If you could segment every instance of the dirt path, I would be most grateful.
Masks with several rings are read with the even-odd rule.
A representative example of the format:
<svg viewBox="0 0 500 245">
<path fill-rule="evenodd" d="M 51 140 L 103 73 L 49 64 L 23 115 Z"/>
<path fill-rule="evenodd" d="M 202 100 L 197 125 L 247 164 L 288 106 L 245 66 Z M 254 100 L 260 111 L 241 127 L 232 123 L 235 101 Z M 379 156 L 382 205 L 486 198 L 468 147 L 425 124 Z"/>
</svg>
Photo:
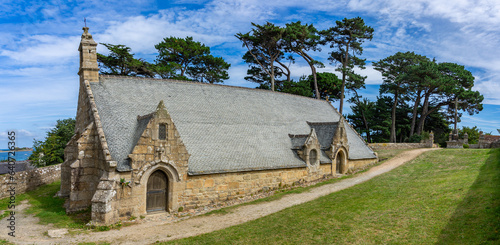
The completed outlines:
<svg viewBox="0 0 500 245">
<path fill-rule="evenodd" d="M 0 234 L 0 239 L 8 240 L 17 244 L 66 244 L 70 243 L 75 244 L 82 242 L 93 242 L 106 241 L 115 244 L 149 244 L 159 241 L 165 241 L 188 237 L 206 233 L 229 227 L 262 217 L 279 211 L 292 206 L 310 201 L 322 196 L 345 189 L 368 180 L 376 176 L 387 172 L 415 158 L 422 153 L 434 149 L 418 149 L 404 152 L 389 160 L 384 163 L 354 177 L 330 184 L 311 189 L 310 191 L 298 194 L 289 194 L 280 199 L 275 201 L 244 206 L 240 207 L 225 215 L 200 216 L 173 223 L 166 223 L 163 221 L 152 221 L 105 232 L 95 232 L 84 234 L 78 234 L 73 236 L 67 235 L 62 238 L 50 238 L 43 234 L 43 233 L 51 228 L 36 224 L 36 219 L 29 216 L 25 218 L 19 219 L 17 236 L 14 238 L 8 237 L 7 234 Z M 0 227 L 6 227 L 7 224 L 5 219 L 0 222 Z"/>
</svg>

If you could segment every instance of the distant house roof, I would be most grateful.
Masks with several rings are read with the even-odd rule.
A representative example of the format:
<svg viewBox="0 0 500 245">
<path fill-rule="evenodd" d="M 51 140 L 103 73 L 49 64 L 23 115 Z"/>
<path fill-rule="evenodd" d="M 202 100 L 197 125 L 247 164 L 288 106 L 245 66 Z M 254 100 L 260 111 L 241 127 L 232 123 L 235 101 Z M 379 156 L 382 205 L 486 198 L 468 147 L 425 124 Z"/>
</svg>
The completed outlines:
<svg viewBox="0 0 500 245">
<path fill-rule="evenodd" d="M 14 171 L 17 172 L 25 171 L 28 170 L 36 168 L 29 162 L 27 161 L 19 161 L 14 165 L 13 166 L 15 167 Z M 10 168 L 8 167 L 13 165 L 9 165 L 7 162 L 3 162 L 1 163 L 0 164 L 0 175 L 5 174 L 11 172 Z"/>
<path fill-rule="evenodd" d="M 498 135 L 484 135 L 484 140 L 491 143 L 494 142 L 498 141 L 500 140 L 500 136 Z"/>
<path fill-rule="evenodd" d="M 297 167 L 302 167 L 306 164 L 291 150 L 295 146 L 288 134 L 309 134 L 312 126 L 316 129 L 322 147 L 329 147 L 340 115 L 328 102 L 299 96 L 256 89 L 178 81 L 123 77 L 101 76 L 100 82 L 90 84 L 112 158 L 118 163 L 117 169 L 122 172 L 130 169 L 127 157 L 132 151 L 150 118 L 138 116 L 151 114 L 162 99 L 190 155 L 188 173 L 193 175 L 202 174 Z M 354 130 L 346 124 L 350 159 L 360 159 L 375 158 L 374 153 Z M 327 122 L 317 124 L 314 122 Z"/>
</svg>

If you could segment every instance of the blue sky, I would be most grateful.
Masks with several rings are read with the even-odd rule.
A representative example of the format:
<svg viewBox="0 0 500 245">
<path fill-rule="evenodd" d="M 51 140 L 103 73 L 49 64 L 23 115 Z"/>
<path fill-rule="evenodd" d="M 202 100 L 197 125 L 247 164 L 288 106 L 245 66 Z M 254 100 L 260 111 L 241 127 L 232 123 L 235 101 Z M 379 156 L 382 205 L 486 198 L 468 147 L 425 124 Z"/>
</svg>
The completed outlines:
<svg viewBox="0 0 500 245">
<path fill-rule="evenodd" d="M 158 0 L 106 1 L 101 0 L 75 1 L 16 1 L 3 0 L 0 4 L 0 130 L 0 148 L 7 148 L 7 131 L 16 130 L 18 137 L 17 146 L 31 146 L 34 138 L 43 139 L 46 131 L 50 130 L 58 119 L 75 117 L 78 91 L 78 48 L 84 16 L 96 42 L 128 45 L 137 56 L 152 61 L 156 55 L 155 45 L 165 37 L 173 36 L 182 37 L 191 36 L 211 47 L 213 55 L 222 57 L 232 65 L 229 72 L 231 78 L 224 84 L 237 86 L 256 87 L 242 78 L 246 75 L 247 65 L 243 63 L 241 57 L 246 51 L 234 36 L 237 32 L 248 32 L 251 28 L 251 22 L 262 24 L 269 21 L 279 25 L 299 20 L 305 23 L 312 23 L 319 29 L 325 29 L 334 25 L 335 21 L 344 18 L 362 17 L 368 25 L 375 29 L 373 40 L 364 44 L 365 51 L 362 57 L 368 60 L 367 69 L 359 72 L 367 77 L 367 89 L 359 92 L 373 101 L 378 93 L 378 86 L 382 81 L 380 73 L 372 69 L 371 62 L 377 61 L 398 52 L 412 51 L 433 58 L 440 62 L 454 62 L 465 66 L 476 77 L 474 89 L 485 95 L 483 111 L 473 116 L 465 115 L 459 126 L 477 126 L 486 132 L 497 134 L 496 129 L 500 127 L 500 32 L 500 5 L 497 0 L 388 0 L 284 1 L 208 1 L 196 0 L 162 1 Z M 322 51 L 312 54 L 319 60 L 327 66 L 318 72 L 334 72 L 334 65 L 326 61 L 330 48 L 324 47 Z M 294 78 L 310 74 L 309 67 L 299 59 L 291 66 Z M 106 49 L 100 44 L 97 52 L 106 53 Z"/>
</svg>

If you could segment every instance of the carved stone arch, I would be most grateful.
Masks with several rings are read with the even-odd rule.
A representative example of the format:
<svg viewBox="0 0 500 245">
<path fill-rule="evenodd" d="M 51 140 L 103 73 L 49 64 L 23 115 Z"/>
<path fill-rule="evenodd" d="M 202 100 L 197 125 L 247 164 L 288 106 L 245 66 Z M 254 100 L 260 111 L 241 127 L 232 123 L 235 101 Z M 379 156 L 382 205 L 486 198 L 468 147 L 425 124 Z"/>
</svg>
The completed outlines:
<svg viewBox="0 0 500 245">
<path fill-rule="evenodd" d="M 320 159 L 320 149 L 318 148 L 307 148 L 306 158 L 306 162 L 307 164 L 312 166 L 317 165 L 319 165 Z"/>
<path fill-rule="evenodd" d="M 183 179 L 182 178 L 176 166 L 168 161 L 156 160 L 157 161 L 153 161 L 149 164 L 146 164 L 138 173 L 136 176 L 136 183 L 139 184 L 143 185 L 145 180 L 144 181 L 144 177 L 146 177 L 146 182 L 150 174 L 156 170 L 156 169 L 160 169 L 165 172 L 170 179 L 174 182 L 179 182 Z"/>
<path fill-rule="evenodd" d="M 181 180 L 180 179 L 177 171 L 175 167 L 170 164 L 162 163 L 164 164 L 156 164 L 144 170 L 141 177 L 139 182 L 140 186 L 145 194 L 143 199 L 144 203 L 144 208 L 142 213 L 146 213 L 146 204 L 148 188 L 148 182 L 150 178 L 155 172 L 160 171 L 164 173 L 167 179 L 166 204 L 166 211 L 171 211 L 175 205 L 173 203 L 175 199 L 173 193 L 174 195 L 174 185 Z"/>
<path fill-rule="evenodd" d="M 343 174 L 347 173 L 348 159 L 348 151 L 344 146 L 340 146 L 337 150 L 334 155 L 334 157 L 332 167 L 332 173 Z"/>
</svg>

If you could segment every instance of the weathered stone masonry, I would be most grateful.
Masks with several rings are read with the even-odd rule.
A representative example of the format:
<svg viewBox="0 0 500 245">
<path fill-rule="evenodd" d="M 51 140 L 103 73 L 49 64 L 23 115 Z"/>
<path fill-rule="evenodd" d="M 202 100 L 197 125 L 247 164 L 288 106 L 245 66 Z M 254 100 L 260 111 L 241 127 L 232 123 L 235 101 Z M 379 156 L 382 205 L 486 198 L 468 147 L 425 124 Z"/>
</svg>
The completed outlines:
<svg viewBox="0 0 500 245">
<path fill-rule="evenodd" d="M 99 76 L 96 55 L 96 43 L 85 27 L 80 46 L 80 87 L 75 134 L 65 149 L 65 160 L 61 168 L 61 196 L 67 197 L 66 210 L 71 213 L 91 206 L 93 222 L 97 224 L 109 224 L 131 216 L 139 216 L 158 211 L 176 211 L 180 208 L 189 209 L 219 203 L 239 197 L 299 182 L 310 181 L 363 168 L 377 161 L 376 155 L 333 107 L 329 102 L 291 95 L 251 89 L 177 81 L 121 77 Z"/>
<path fill-rule="evenodd" d="M 16 195 L 29 191 L 33 190 L 42 185 L 49 184 L 54 182 L 60 179 L 61 175 L 61 164 L 44 167 L 24 171 L 16 172 L 14 176 L 16 185 L 15 186 L 16 191 Z M 10 174 L 4 174 L 0 176 L 0 184 L 1 190 L 8 190 L 11 176 Z M 8 191 L 2 191 L 0 194 L 0 199 L 6 197 L 10 195 Z"/>
</svg>

